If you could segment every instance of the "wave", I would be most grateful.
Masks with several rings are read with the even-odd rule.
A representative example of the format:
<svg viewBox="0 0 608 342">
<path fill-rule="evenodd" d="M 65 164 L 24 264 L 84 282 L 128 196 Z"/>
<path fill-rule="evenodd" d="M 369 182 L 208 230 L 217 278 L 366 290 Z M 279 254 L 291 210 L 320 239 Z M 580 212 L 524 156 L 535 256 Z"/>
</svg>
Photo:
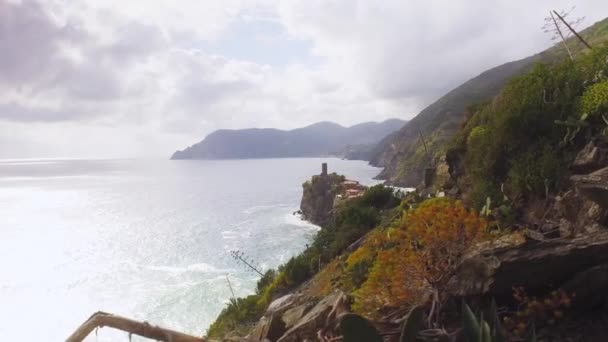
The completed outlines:
<svg viewBox="0 0 608 342">
<path fill-rule="evenodd" d="M 303 219 L 301 214 L 297 213 L 289 213 L 284 216 L 284 219 L 287 224 L 296 226 L 309 229 L 312 230 L 317 231 L 321 229 L 321 227 L 305 220 Z"/>
<path fill-rule="evenodd" d="M 163 272 L 170 273 L 184 273 L 189 272 L 212 273 L 227 273 L 231 271 L 227 269 L 218 268 L 212 265 L 205 263 L 198 263 L 181 267 L 177 266 L 170 266 L 148 265 L 140 265 L 138 266 L 147 270 Z"/>
<path fill-rule="evenodd" d="M 251 233 L 249 232 L 239 232 L 231 230 L 225 230 L 221 232 L 221 234 L 223 239 L 233 239 L 246 238 L 250 237 Z"/>
<path fill-rule="evenodd" d="M 276 208 L 284 207 L 290 205 L 288 204 L 274 204 L 270 205 L 259 205 L 248 208 L 243 210 L 243 213 L 249 215 L 263 211 L 267 211 Z"/>
</svg>

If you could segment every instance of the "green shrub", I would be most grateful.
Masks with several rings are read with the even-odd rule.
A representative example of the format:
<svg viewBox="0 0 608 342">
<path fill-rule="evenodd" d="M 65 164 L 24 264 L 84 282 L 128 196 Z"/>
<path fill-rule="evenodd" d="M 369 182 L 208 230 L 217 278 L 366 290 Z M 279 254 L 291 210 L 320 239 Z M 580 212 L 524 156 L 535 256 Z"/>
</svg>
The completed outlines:
<svg viewBox="0 0 608 342">
<path fill-rule="evenodd" d="M 526 151 L 523 152 L 511 162 L 507 183 L 514 194 L 517 195 L 529 193 L 543 194 L 556 188 L 564 172 L 565 167 L 559 157 L 558 152 L 547 143 L 541 143 L 532 146 Z"/>
<path fill-rule="evenodd" d="M 608 48 L 598 48 L 572 61 L 568 60 L 550 65 L 538 65 L 526 75 L 512 79 L 492 102 L 478 107 L 460 134 L 456 136 L 450 149 L 451 157 L 456 153 L 464 153 L 465 180 L 470 188 L 469 195 L 472 205 L 479 209 L 489 196 L 493 202 L 503 197 L 499 190 L 504 183 L 509 197 L 522 196 L 542 196 L 547 191 L 558 190 L 567 175 L 564 171 L 571 160 L 574 151 L 584 143 L 583 139 L 566 124 L 555 124 L 572 122 L 572 114 L 596 114 L 608 110 L 608 84 L 606 80 L 608 73 Z M 562 142 L 567 133 L 570 145 L 565 146 Z M 601 124 L 602 131 L 607 125 L 600 120 L 594 124 Z"/>
<path fill-rule="evenodd" d="M 223 309 L 214 323 L 209 328 L 206 335 L 211 338 L 219 338 L 231 331 L 242 329 L 246 329 L 248 324 L 256 322 L 262 314 L 265 309 L 265 307 L 258 305 L 259 295 L 251 295 L 244 298 L 231 299 L 228 305 Z"/>
<path fill-rule="evenodd" d="M 581 99 L 581 103 L 580 110 L 581 115 L 585 114 L 589 115 L 600 114 L 606 114 L 608 111 L 608 81 L 603 81 L 605 82 L 598 83 L 588 88 L 584 93 Z"/>
</svg>

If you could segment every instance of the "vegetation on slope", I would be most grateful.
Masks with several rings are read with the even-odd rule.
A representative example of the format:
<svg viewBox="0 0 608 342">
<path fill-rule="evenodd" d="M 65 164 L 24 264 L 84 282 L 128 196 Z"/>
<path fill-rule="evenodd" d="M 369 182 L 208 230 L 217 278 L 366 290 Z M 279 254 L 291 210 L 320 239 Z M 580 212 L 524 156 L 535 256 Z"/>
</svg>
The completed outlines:
<svg viewBox="0 0 608 342">
<path fill-rule="evenodd" d="M 517 61 L 505 64 L 486 71 L 451 91 L 429 106 L 422 111 L 399 131 L 388 136 L 378 144 L 370 161 L 373 165 L 385 167 L 380 177 L 398 185 L 418 187 L 422 180 L 424 168 L 434 164 L 443 156 L 452 138 L 458 131 L 463 120 L 472 114 L 468 107 L 472 104 L 489 100 L 500 92 L 503 87 L 511 78 L 528 72 L 538 62 L 549 63 L 566 58 L 567 55 L 561 44 L 553 47 L 539 54 Z M 580 32 L 592 46 L 599 46 L 608 39 L 608 19 L 605 19 Z M 579 52 L 585 47 L 576 42 L 576 38 L 571 38 L 569 44 L 574 52 Z M 420 132 L 423 133 L 429 154 L 427 154 L 420 138 Z"/>
<path fill-rule="evenodd" d="M 608 124 L 600 114 L 605 112 L 608 95 L 608 49 L 599 47 L 573 61 L 568 60 L 552 65 L 538 65 L 529 73 L 511 80 L 501 93 L 492 101 L 477 107 L 475 113 L 455 139 L 448 153 L 448 160 L 462 160 L 461 188 L 470 189 L 468 199 L 470 204 L 479 209 L 484 205 L 489 197 L 493 203 L 499 204 L 507 198 L 512 202 L 521 202 L 536 197 L 543 197 L 562 188 L 568 175 L 568 168 L 576 153 L 589 139 L 604 130 Z"/>
<path fill-rule="evenodd" d="M 308 248 L 275 271 L 269 271 L 260 281 L 255 295 L 231 301 L 208 331 L 210 337 L 222 336 L 257 320 L 272 300 L 311 279 L 325 283 L 315 288 L 339 287 L 354 297 L 353 309 L 370 317 L 378 317 L 395 310 L 406 309 L 421 303 L 442 301 L 442 290 L 449 275 L 471 247 L 507 232 L 504 228 L 514 216 L 492 217 L 503 222 L 490 221 L 489 203 L 504 208 L 503 212 L 523 207 L 535 199 L 565 190 L 568 170 L 576 153 L 591 140 L 608 141 L 608 47 L 598 47 L 579 56 L 576 60 L 536 66 L 527 74 L 510 80 L 501 92 L 492 101 L 468 105 L 470 116 L 450 145 L 446 157 L 450 164 L 457 185 L 463 192 L 463 201 L 448 199 L 430 199 L 425 201 L 413 193 L 399 200 L 391 190 L 380 185 L 369 189 L 362 197 L 345 203 L 337 209 L 331 222 L 322 229 Z M 516 336 L 526 333 L 517 324 L 514 329 Z M 352 244 L 364 236 L 362 243 Z M 320 265 L 327 265 L 326 269 L 318 270 Z"/>
<path fill-rule="evenodd" d="M 259 280 L 255 294 L 246 297 L 231 300 L 215 321 L 209 328 L 207 333 L 209 337 L 218 338 L 232 331 L 243 332 L 247 330 L 248 326 L 258 320 L 271 301 L 293 289 L 308 280 L 319 271 L 320 266 L 324 265 L 343 252 L 347 247 L 360 238 L 376 226 L 399 204 L 399 200 L 392 189 L 381 185 L 371 187 L 360 197 L 345 202 L 337 209 L 333 220 L 326 226 L 321 229 L 309 247 L 300 254 L 292 258 L 276 270 L 270 270 Z"/>
</svg>

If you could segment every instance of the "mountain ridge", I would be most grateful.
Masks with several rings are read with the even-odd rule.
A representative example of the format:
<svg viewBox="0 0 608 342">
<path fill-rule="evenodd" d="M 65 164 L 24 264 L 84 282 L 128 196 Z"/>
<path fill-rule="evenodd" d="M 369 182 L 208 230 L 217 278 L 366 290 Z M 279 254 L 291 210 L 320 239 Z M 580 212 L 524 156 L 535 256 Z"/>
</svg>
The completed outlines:
<svg viewBox="0 0 608 342">
<path fill-rule="evenodd" d="M 187 159 L 235 159 L 258 158 L 307 157 L 327 156 L 331 155 L 343 157 L 356 156 L 352 151 L 368 150 L 386 136 L 402 127 L 407 121 L 392 118 L 379 122 L 365 122 L 346 127 L 330 121 L 322 121 L 303 127 L 287 130 L 271 128 L 219 129 L 207 135 L 203 140 L 184 149 L 176 151 L 170 158 L 174 160 Z"/>
</svg>

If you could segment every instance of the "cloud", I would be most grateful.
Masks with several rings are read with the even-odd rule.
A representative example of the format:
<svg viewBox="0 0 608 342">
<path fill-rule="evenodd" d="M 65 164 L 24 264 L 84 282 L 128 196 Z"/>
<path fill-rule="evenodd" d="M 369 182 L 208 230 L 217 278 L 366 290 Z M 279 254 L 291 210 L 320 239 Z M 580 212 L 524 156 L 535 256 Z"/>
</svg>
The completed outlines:
<svg viewBox="0 0 608 342">
<path fill-rule="evenodd" d="M 0 57 L 0 71 L 2 75 L 0 79 L 0 84 L 7 84 L 18 86 L 26 84 L 49 75 L 57 64 L 63 63 L 60 54 L 61 44 L 71 42 L 79 38 L 78 32 L 69 26 L 60 26 L 53 22 L 43 8 L 41 4 L 35 1 L 24 1 L 20 3 L 15 3 L 0 1 L 0 49 L 2 53 Z"/>
<path fill-rule="evenodd" d="M 514 1 L 499 0 L 492 3 L 472 0 L 423 2 L 348 0 L 240 0 L 212 1 L 184 0 L 151 2 L 142 0 L 122 1 L 0 0 L 0 137 L 22 147 L 26 157 L 62 155 L 83 157 L 148 155 L 152 152 L 163 157 L 219 128 L 271 127 L 292 128 L 329 119 L 345 125 L 393 117 L 410 118 L 425 106 L 452 88 L 490 67 L 541 51 L 552 43 L 539 28 L 548 9 L 569 7 L 566 0 Z M 608 14 L 608 3 L 589 0 L 581 0 L 575 13 L 588 16 L 586 25 Z M 72 142 L 80 139 L 88 140 L 82 147 Z M 116 144 L 103 143 L 110 134 Z M 23 141 L 33 141 L 27 149 Z"/>
<path fill-rule="evenodd" d="M 383 98 L 397 100 L 413 100 L 419 103 L 425 103 L 490 67 L 527 56 L 548 47 L 549 39 L 539 28 L 548 9 L 567 7 L 567 1 L 538 1 L 533 3 L 518 1 L 501 1 L 487 2 L 472 0 L 446 2 L 436 0 L 421 2 L 387 1 L 373 2 L 362 0 L 337 0 L 330 3 L 320 0 L 296 0 L 281 3 L 279 14 L 291 34 L 314 42 L 314 53 L 327 58 L 336 69 L 341 67 L 357 73 L 355 77 L 366 84 L 371 93 Z M 578 13 L 590 15 L 589 21 L 603 18 L 597 7 L 602 7 L 604 16 L 608 14 L 608 5 L 589 0 L 579 2 Z"/>
<path fill-rule="evenodd" d="M 0 120 L 19 122 L 54 122 L 78 119 L 79 116 L 73 112 L 59 111 L 46 108 L 34 107 L 25 107 L 15 103 L 8 103 L 6 104 L 0 104 Z"/>
</svg>

